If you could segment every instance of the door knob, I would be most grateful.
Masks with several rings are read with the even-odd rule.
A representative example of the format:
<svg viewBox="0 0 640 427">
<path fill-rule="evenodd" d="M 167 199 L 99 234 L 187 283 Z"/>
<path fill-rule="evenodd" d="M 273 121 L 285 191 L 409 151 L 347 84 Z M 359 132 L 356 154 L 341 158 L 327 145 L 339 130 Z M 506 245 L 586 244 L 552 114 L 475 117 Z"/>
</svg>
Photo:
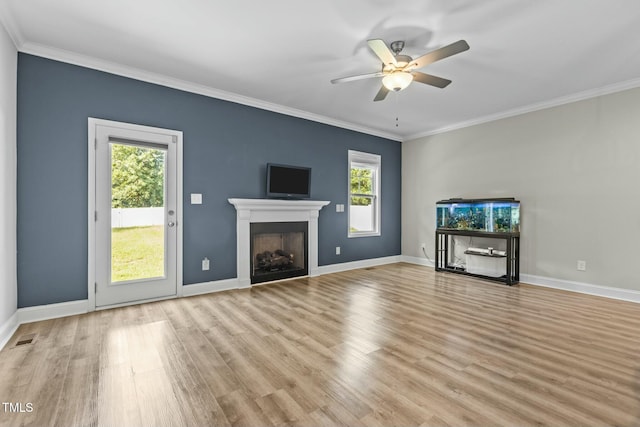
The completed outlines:
<svg viewBox="0 0 640 427">
<path fill-rule="evenodd" d="M 174 227 L 175 226 L 175 222 L 171 221 L 168 223 L 169 228 L 170 227 Z"/>
</svg>

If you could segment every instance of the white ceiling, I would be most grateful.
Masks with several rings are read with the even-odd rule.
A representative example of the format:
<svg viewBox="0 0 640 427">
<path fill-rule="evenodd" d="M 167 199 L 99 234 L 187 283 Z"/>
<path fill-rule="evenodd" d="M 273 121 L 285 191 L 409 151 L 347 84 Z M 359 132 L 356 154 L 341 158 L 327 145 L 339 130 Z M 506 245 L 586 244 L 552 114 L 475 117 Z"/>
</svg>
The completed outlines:
<svg viewBox="0 0 640 427">
<path fill-rule="evenodd" d="M 399 140 L 404 140 L 609 92 L 640 86 L 640 2 L 636 0 L 330 0 L 319 1 L 281 0 L 260 1 L 176 0 L 0 0 L 0 17 L 19 50 L 197 92 Z M 366 39 L 406 40 L 405 54 L 415 57 L 463 38 L 471 45 L 470 50 L 428 66 L 422 70 L 454 81 L 444 90 L 416 83 L 400 93 L 391 93 L 384 102 L 372 102 L 381 84 L 378 78 L 334 85 L 329 80 L 339 77 L 378 71 L 381 63 L 367 47 Z"/>
</svg>

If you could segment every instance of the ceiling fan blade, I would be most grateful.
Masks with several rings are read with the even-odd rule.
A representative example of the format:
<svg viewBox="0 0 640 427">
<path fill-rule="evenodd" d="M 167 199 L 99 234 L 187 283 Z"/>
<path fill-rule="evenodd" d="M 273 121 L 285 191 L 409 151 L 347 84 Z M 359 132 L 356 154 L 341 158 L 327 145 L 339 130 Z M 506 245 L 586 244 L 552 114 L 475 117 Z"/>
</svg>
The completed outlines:
<svg viewBox="0 0 640 427">
<path fill-rule="evenodd" d="M 406 70 L 410 70 L 423 67 L 432 63 L 448 57 L 465 51 L 469 49 L 469 46 L 465 40 L 460 40 L 451 44 L 435 50 L 417 58 L 409 63 L 405 69 Z"/>
<path fill-rule="evenodd" d="M 379 39 L 372 39 L 367 41 L 368 44 L 372 51 L 379 57 L 383 64 L 387 65 L 391 64 L 397 67 L 397 63 L 395 57 L 393 53 L 388 47 L 383 40 Z"/>
<path fill-rule="evenodd" d="M 383 84 L 380 89 L 376 95 L 374 99 L 374 101 L 380 101 L 384 100 L 389 92 L 389 91 Z"/>
<path fill-rule="evenodd" d="M 444 88 L 450 84 L 451 80 L 446 79 L 432 75 L 420 72 L 412 72 L 413 78 L 414 81 L 429 85 L 440 88 Z"/>
<path fill-rule="evenodd" d="M 335 84 L 359 80 L 364 79 L 384 76 L 384 73 L 380 72 L 376 72 L 376 73 L 365 74 L 345 77 L 331 80 L 331 83 Z"/>
</svg>

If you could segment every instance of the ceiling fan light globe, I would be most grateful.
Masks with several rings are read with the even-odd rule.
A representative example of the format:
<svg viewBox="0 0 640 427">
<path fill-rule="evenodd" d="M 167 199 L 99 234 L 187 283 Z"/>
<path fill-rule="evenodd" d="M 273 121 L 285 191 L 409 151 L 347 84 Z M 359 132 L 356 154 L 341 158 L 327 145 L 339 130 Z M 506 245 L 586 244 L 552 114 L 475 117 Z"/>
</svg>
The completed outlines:
<svg viewBox="0 0 640 427">
<path fill-rule="evenodd" d="M 413 79 L 413 76 L 409 73 L 401 71 L 397 71 L 392 73 L 385 76 L 382 80 L 382 84 L 389 90 L 397 92 L 402 90 L 409 86 Z"/>
</svg>

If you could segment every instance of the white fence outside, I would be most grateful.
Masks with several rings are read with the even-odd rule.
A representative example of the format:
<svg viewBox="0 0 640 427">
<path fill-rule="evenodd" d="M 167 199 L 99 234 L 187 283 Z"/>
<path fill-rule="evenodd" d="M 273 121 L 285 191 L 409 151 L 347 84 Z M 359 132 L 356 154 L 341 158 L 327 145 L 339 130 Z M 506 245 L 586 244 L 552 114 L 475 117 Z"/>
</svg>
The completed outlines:
<svg viewBox="0 0 640 427">
<path fill-rule="evenodd" d="M 350 227 L 351 227 L 357 230 L 372 230 L 373 226 L 373 221 L 372 206 L 350 206 Z"/>
<path fill-rule="evenodd" d="M 113 208 L 111 214 L 111 224 L 112 228 L 136 227 L 145 226 L 162 225 L 164 222 L 164 207 L 153 207 L 151 208 Z"/>
<path fill-rule="evenodd" d="M 164 208 L 159 207 L 155 208 L 112 208 L 111 221 L 112 228 L 134 227 L 160 225 L 164 224 Z M 350 219 L 350 226 L 358 230 L 371 230 L 373 226 L 372 206 L 351 206 Z"/>
</svg>

